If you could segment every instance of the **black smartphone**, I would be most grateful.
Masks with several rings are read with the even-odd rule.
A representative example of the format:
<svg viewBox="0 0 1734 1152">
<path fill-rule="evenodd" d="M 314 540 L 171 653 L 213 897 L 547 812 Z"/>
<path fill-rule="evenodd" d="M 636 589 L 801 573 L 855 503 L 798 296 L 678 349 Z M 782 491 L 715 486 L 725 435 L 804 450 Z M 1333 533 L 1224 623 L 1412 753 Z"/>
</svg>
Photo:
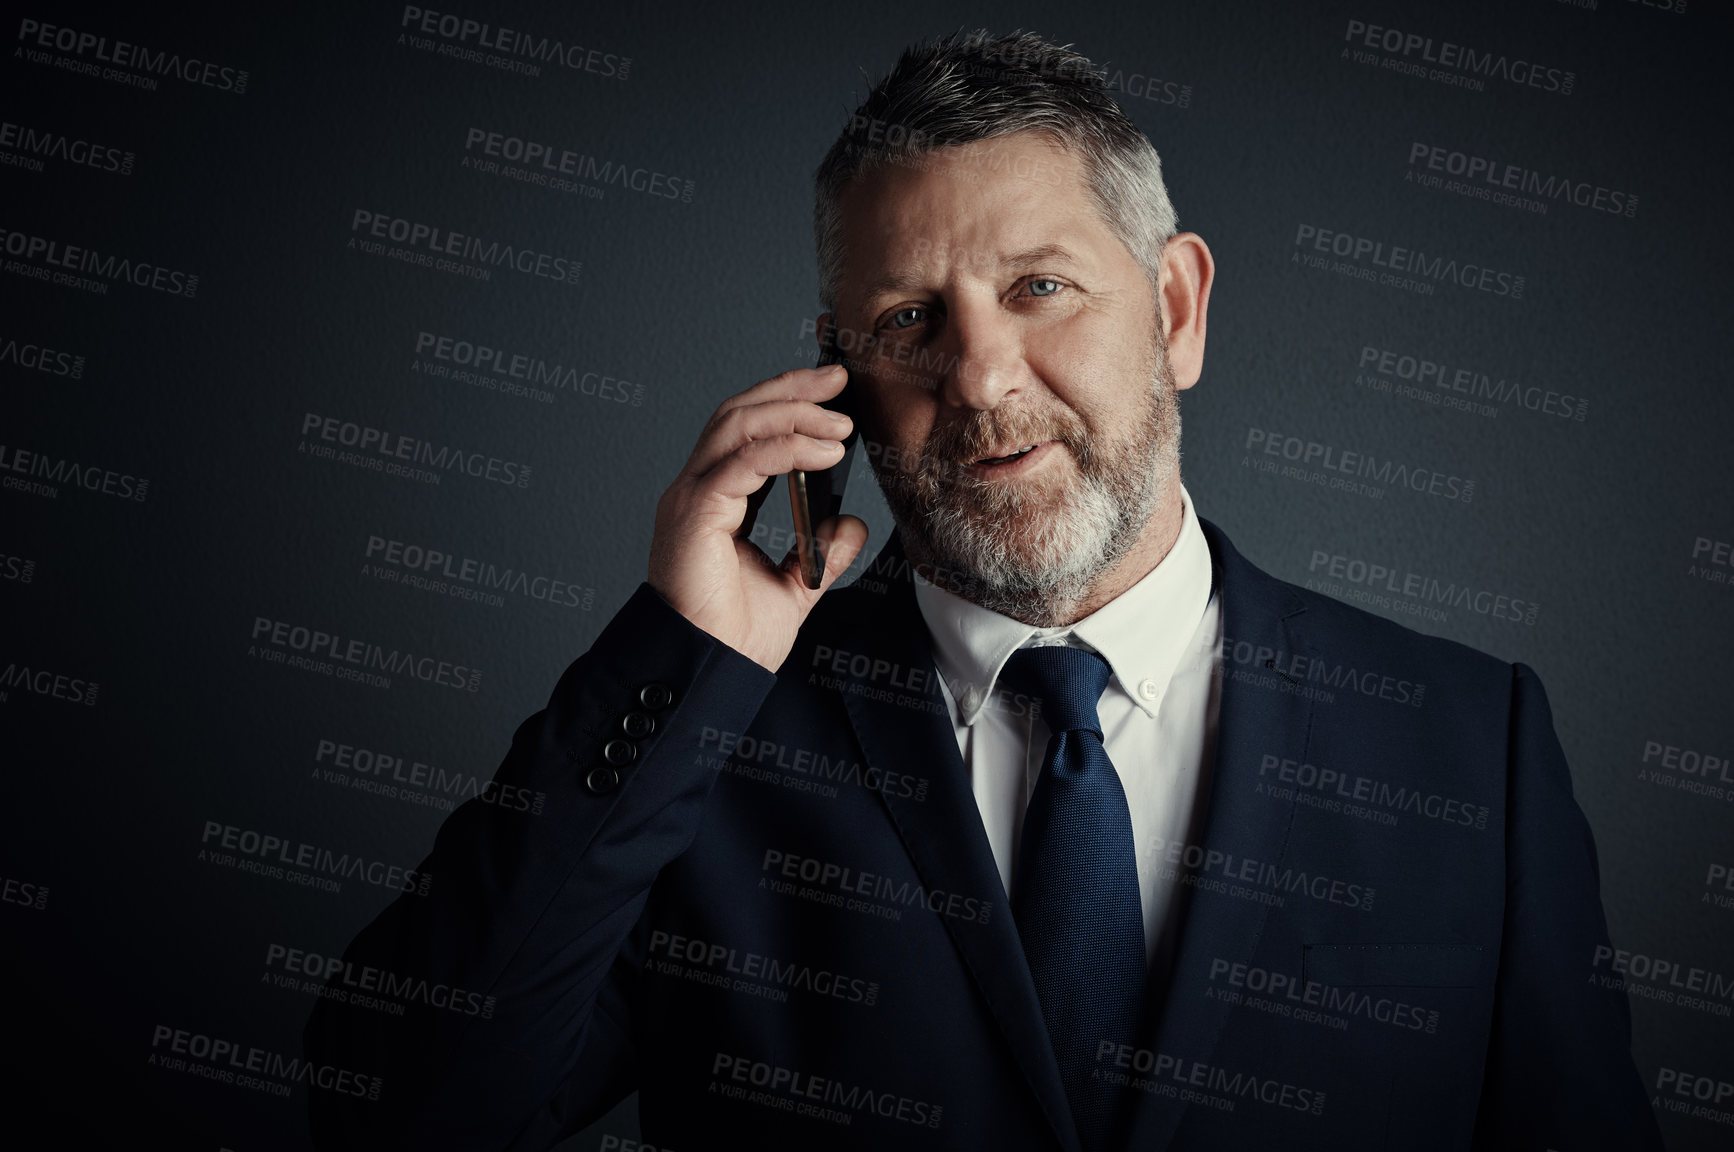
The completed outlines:
<svg viewBox="0 0 1734 1152">
<path fill-rule="evenodd" d="M 822 583 L 825 564 L 819 550 L 816 526 L 839 512 L 858 437 L 859 423 L 850 386 L 848 382 L 834 398 L 820 402 L 822 407 L 842 413 L 855 422 L 842 442 L 844 450 L 838 463 L 827 469 L 812 471 L 794 470 L 788 473 L 792 512 L 803 580 L 809 589 L 818 589 Z M 827 322 L 816 367 L 846 362 L 839 351 L 835 324 Z"/>
</svg>

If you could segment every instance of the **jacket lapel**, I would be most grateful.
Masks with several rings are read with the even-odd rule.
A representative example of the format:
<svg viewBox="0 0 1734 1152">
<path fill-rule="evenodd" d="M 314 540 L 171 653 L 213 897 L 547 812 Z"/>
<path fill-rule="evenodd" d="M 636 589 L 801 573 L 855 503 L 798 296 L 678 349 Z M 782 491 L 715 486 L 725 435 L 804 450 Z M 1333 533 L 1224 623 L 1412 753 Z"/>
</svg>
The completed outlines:
<svg viewBox="0 0 1734 1152">
<path fill-rule="evenodd" d="M 879 792 L 924 887 L 994 900 L 987 924 L 947 916 L 942 922 L 991 1011 L 1061 1145 L 1071 1152 L 1080 1150 L 1068 1103 L 1021 945 L 956 741 L 901 541 L 894 531 L 873 563 L 872 572 L 889 574 L 878 606 L 853 618 L 849 646 L 927 673 L 922 709 L 846 692 L 842 700 L 868 763 L 885 771 L 918 763 L 939 764 L 925 801 Z M 1293 625 L 1306 607 L 1288 588 L 1245 561 L 1216 526 L 1200 518 L 1216 570 L 1224 637 L 1217 748 L 1209 790 L 1200 797 L 1201 848 L 1280 865 L 1285 855 L 1294 806 L 1257 793 L 1259 759 L 1267 753 L 1304 759 L 1313 706 L 1303 693 L 1288 691 L 1281 673 L 1264 665 L 1266 656 L 1310 655 Z M 1269 905 L 1183 888 L 1178 946 L 1172 970 L 1152 972 L 1149 1013 L 1139 1046 L 1182 1059 L 1209 1060 L 1232 1008 L 1224 1000 L 1205 997 L 1212 958 L 1239 959 L 1253 955 L 1270 912 Z M 1167 1148 L 1187 1106 L 1167 1097 L 1139 1095 L 1127 1148 Z"/>
<path fill-rule="evenodd" d="M 985 923 L 945 916 L 943 924 L 990 1009 L 1062 1147 L 1080 1152 L 1067 1098 L 1026 961 L 942 693 L 924 620 L 919 610 L 899 534 L 894 531 L 874 562 L 872 572 L 889 574 L 880 606 L 855 618 L 851 648 L 893 661 L 901 668 L 925 670 L 924 709 L 845 692 L 843 701 L 868 764 L 885 771 L 906 771 L 911 764 L 936 765 L 927 798 L 919 800 L 882 789 L 879 794 L 925 888 L 976 897 L 993 905 Z"/>
<path fill-rule="evenodd" d="M 1200 518 L 1217 571 L 1224 640 L 1217 749 L 1207 795 L 1198 844 L 1204 850 L 1281 865 L 1285 854 L 1295 806 L 1258 793 L 1258 765 L 1265 754 L 1305 759 L 1313 703 L 1265 660 L 1272 659 L 1280 666 L 1303 649 L 1294 624 L 1305 607 L 1289 588 L 1246 562 L 1215 525 Z M 1180 1060 L 1210 1060 L 1232 1007 L 1220 998 L 1206 998 L 1212 959 L 1243 960 L 1252 957 L 1271 912 L 1269 905 L 1188 887 L 1183 889 L 1177 956 L 1170 971 L 1153 973 L 1146 1027 L 1139 1046 Z M 1151 1094 L 1134 1110 L 1127 1148 L 1166 1149 L 1188 1105 L 1183 1102 Z"/>
</svg>

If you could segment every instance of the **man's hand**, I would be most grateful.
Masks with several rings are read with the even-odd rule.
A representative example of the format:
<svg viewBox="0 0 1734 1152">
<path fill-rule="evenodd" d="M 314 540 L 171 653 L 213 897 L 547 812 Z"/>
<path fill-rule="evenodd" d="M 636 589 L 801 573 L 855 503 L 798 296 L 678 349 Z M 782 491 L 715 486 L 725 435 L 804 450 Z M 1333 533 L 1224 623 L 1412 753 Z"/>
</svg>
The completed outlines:
<svg viewBox="0 0 1734 1152">
<path fill-rule="evenodd" d="M 852 421 L 817 404 L 839 393 L 848 377 L 841 365 L 815 369 L 795 369 L 766 380 L 724 401 L 709 420 L 683 469 L 658 502 L 649 566 L 648 583 L 691 623 L 774 672 L 787 656 L 808 613 L 867 542 L 867 525 L 855 516 L 833 516 L 815 527 L 826 569 L 819 589 L 809 590 L 801 579 L 797 549 L 792 547 L 777 564 L 748 539 L 758 508 L 779 477 L 794 469 L 817 471 L 838 463 Z"/>
</svg>

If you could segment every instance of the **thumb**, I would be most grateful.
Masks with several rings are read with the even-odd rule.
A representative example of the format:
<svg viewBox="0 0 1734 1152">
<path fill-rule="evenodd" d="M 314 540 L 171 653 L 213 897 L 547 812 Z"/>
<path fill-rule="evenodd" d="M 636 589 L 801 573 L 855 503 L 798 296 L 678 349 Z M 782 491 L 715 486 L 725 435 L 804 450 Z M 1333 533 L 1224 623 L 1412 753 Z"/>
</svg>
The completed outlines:
<svg viewBox="0 0 1734 1152">
<path fill-rule="evenodd" d="M 820 553 L 824 557 L 825 568 L 820 587 L 815 596 L 822 595 L 848 568 L 865 546 L 868 538 L 868 528 L 864 521 L 854 515 L 839 515 L 825 519 L 815 530 Z"/>
</svg>

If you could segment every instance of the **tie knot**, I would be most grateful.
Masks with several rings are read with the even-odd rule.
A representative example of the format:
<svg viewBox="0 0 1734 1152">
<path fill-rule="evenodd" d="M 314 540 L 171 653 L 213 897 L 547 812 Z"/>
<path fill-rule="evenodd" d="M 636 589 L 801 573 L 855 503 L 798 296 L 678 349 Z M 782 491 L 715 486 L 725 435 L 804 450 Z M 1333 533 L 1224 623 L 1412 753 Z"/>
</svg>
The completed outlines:
<svg viewBox="0 0 1734 1152">
<path fill-rule="evenodd" d="M 1070 646 L 1051 645 L 1020 648 L 1011 655 L 1000 674 L 1001 681 L 1013 689 L 1038 698 L 1040 702 L 1040 714 L 1052 735 L 1080 729 L 1090 730 L 1101 738 L 1097 705 L 1111 678 L 1111 670 L 1105 660 L 1094 652 Z"/>
</svg>

